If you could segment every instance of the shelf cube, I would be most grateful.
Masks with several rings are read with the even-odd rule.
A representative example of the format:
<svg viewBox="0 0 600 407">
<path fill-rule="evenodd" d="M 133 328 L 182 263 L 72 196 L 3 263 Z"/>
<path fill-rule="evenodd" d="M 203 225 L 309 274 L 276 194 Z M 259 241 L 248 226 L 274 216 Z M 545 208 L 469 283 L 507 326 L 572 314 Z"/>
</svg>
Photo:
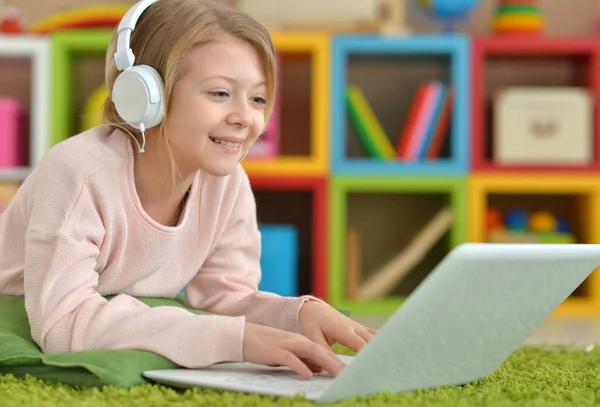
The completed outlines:
<svg viewBox="0 0 600 407">
<path fill-rule="evenodd" d="M 409 294 L 442 259 L 452 248 L 466 241 L 466 182 L 460 177 L 434 178 L 413 177 L 398 179 L 379 177 L 339 177 L 334 178 L 330 184 L 330 228 L 329 233 L 330 260 L 329 267 L 328 300 L 336 308 L 349 310 L 353 315 L 390 316 Z M 402 268 L 397 259 L 403 257 L 419 259 L 407 268 Z M 384 278 L 380 279 L 382 275 L 392 275 L 391 279 Z M 384 269 L 394 271 L 381 273 Z M 382 285 L 375 281 L 385 281 Z"/>
<path fill-rule="evenodd" d="M 475 242 L 486 242 L 495 231 L 510 232 L 515 239 L 530 237 L 536 238 L 533 243 L 555 242 L 559 239 L 572 238 L 575 243 L 600 243 L 600 177 L 589 175 L 574 176 L 563 173 L 545 174 L 529 173 L 517 174 L 474 174 L 469 181 L 469 240 Z M 600 315 L 600 273 L 596 270 L 559 308 L 554 314 L 555 316 Z M 555 225 L 559 229 L 552 229 Z"/>
<path fill-rule="evenodd" d="M 331 84 L 332 106 L 332 126 L 331 149 L 332 171 L 335 175 L 365 175 L 394 176 L 404 174 L 411 175 L 464 174 L 468 171 L 469 143 L 469 108 L 470 44 L 467 38 L 459 35 L 394 37 L 350 35 L 333 38 L 332 50 L 332 71 Z M 416 102 L 420 87 L 430 82 L 439 82 L 448 86 L 453 92 L 453 102 L 450 106 L 449 125 L 439 127 L 445 130 L 440 138 L 443 142 L 441 152 L 433 158 L 419 157 L 413 159 L 395 158 L 399 143 L 404 139 L 403 132 L 410 122 L 410 113 L 415 106 L 432 106 L 427 102 L 420 104 Z M 388 155 L 374 156 L 355 128 L 347 99 L 347 88 L 354 85 L 361 90 L 374 116 L 372 122 L 378 122 L 370 128 L 380 127 L 381 131 L 370 132 L 380 134 L 378 144 L 382 145 L 381 150 L 388 151 Z M 427 119 L 427 114 L 418 123 L 437 123 L 441 121 Z M 429 143 L 418 141 L 414 145 L 426 147 Z M 413 133 L 424 135 L 427 131 Z M 422 136 L 415 136 L 415 140 Z"/>
<path fill-rule="evenodd" d="M 496 153 L 494 149 L 497 126 L 495 108 L 501 106 L 496 103 L 502 91 L 511 88 L 555 88 L 573 87 L 585 90 L 591 99 L 593 106 L 600 98 L 600 81 L 597 74 L 600 70 L 600 44 L 593 38 L 570 39 L 539 37 L 523 38 L 501 37 L 482 38 L 473 39 L 472 72 L 472 112 L 470 116 L 472 121 L 472 163 L 474 171 L 496 172 L 500 171 L 516 173 L 534 171 L 580 172 L 600 169 L 600 121 L 596 118 L 595 107 L 591 113 L 592 153 L 593 158 L 591 163 L 568 163 L 563 159 L 553 164 L 535 162 L 502 164 L 494 160 Z M 537 110 L 536 116 L 526 121 L 543 120 L 549 116 L 556 118 L 559 111 L 561 123 L 557 126 L 566 134 L 558 134 L 554 137 L 547 136 L 549 144 L 555 139 L 560 143 L 560 137 L 568 137 L 570 129 L 587 127 L 588 123 L 583 123 L 572 114 L 577 108 L 563 101 L 560 107 L 557 101 L 539 101 L 526 105 Z M 583 135 L 579 135 L 572 143 L 589 144 Z M 541 113 L 542 106 L 551 106 L 555 111 L 550 114 Z M 515 134 L 518 123 L 514 119 L 511 123 L 511 132 Z M 575 151 L 581 151 L 581 146 L 574 146 Z"/>
<path fill-rule="evenodd" d="M 300 294 L 309 293 L 324 299 L 327 294 L 327 259 L 328 255 L 327 242 L 327 182 L 326 177 L 309 177 L 287 176 L 259 175 L 250 175 L 251 184 L 257 203 L 257 215 L 259 224 L 279 224 L 292 225 L 297 229 L 299 246 L 298 258 L 299 262 L 297 287 Z"/>
<path fill-rule="evenodd" d="M 1 168 L 0 173 L 0 181 L 18 182 L 23 181 L 33 167 L 37 165 L 47 151 L 49 120 L 50 64 L 50 47 L 47 39 L 28 35 L 0 35 L 0 58 L 15 59 L 28 59 L 31 73 L 31 82 L 29 96 L 29 106 L 23 106 L 29 111 L 28 130 L 28 165 L 14 168 Z M 1 90 L 2 96 L 8 96 Z"/>
<path fill-rule="evenodd" d="M 51 146 L 56 144 L 76 134 L 81 131 L 80 118 L 83 113 L 82 107 L 89 96 L 100 86 L 104 85 L 104 60 L 109 41 L 113 30 L 99 29 L 73 29 L 75 30 L 60 31 L 49 34 L 52 47 L 52 107 Z M 89 71 L 94 73 L 94 78 L 86 75 L 85 84 L 81 83 L 83 75 L 78 75 L 77 65 L 88 62 L 94 62 L 94 68 L 87 64 Z"/>
<path fill-rule="evenodd" d="M 249 174 L 264 175 L 313 176 L 325 176 L 329 169 L 329 104 L 328 89 L 330 78 L 330 38 L 325 34 L 310 34 L 286 32 L 272 34 L 272 40 L 281 60 L 280 81 L 280 115 L 279 120 L 281 128 L 279 140 L 279 156 L 274 159 L 262 158 L 246 158 L 242 164 Z"/>
</svg>

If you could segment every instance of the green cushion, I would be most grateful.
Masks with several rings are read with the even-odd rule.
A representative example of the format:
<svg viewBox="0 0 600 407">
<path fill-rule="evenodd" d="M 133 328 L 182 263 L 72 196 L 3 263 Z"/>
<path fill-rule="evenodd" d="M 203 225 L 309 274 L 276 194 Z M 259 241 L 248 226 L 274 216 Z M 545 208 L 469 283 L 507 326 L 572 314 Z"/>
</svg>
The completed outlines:
<svg viewBox="0 0 600 407">
<path fill-rule="evenodd" d="M 137 350 L 94 350 L 61 354 L 44 354 L 32 339 L 23 297 L 15 296 L 0 296 L 0 374 L 12 374 L 19 378 L 28 374 L 41 379 L 71 385 L 88 387 L 108 385 L 124 388 L 146 383 L 141 373 L 146 370 L 173 368 L 178 366 L 165 358 L 152 352 Z M 200 315 L 200 311 L 187 308 L 182 297 L 174 299 L 152 298 L 137 298 L 151 307 L 168 305 L 185 308 Z"/>
</svg>

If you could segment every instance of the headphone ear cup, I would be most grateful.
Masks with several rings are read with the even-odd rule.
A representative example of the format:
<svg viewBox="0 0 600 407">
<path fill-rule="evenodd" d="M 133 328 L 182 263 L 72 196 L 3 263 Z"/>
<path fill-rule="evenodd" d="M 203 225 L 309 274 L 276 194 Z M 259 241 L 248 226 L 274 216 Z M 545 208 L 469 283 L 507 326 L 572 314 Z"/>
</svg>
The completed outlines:
<svg viewBox="0 0 600 407">
<path fill-rule="evenodd" d="M 159 73 L 153 68 L 147 65 L 138 65 L 127 69 L 118 76 L 114 84 L 112 91 L 112 99 L 118 114 L 123 120 L 136 129 L 140 129 L 142 124 L 148 129 L 161 123 L 164 116 L 164 83 Z"/>
</svg>

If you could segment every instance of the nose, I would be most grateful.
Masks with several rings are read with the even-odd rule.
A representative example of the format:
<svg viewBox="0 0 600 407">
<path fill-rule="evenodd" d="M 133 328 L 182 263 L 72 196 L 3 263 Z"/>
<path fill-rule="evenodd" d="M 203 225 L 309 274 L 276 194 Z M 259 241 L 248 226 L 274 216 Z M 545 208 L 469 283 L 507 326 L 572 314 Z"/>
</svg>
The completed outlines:
<svg viewBox="0 0 600 407">
<path fill-rule="evenodd" d="M 253 121 L 251 113 L 250 108 L 247 103 L 241 102 L 236 104 L 233 110 L 227 117 L 227 123 L 236 126 L 240 128 L 245 128 L 250 127 L 253 123 Z"/>
</svg>

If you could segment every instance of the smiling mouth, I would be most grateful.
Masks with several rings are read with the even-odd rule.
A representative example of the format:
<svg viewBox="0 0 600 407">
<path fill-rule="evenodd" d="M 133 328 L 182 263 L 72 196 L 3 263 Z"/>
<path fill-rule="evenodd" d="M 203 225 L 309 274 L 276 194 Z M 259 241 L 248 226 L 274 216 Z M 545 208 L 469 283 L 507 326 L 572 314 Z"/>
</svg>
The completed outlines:
<svg viewBox="0 0 600 407">
<path fill-rule="evenodd" d="M 241 144 L 241 142 L 234 142 L 226 141 L 214 138 L 215 137 L 209 137 L 210 140 L 215 143 L 225 145 L 223 146 L 235 148 L 240 146 Z"/>
</svg>

